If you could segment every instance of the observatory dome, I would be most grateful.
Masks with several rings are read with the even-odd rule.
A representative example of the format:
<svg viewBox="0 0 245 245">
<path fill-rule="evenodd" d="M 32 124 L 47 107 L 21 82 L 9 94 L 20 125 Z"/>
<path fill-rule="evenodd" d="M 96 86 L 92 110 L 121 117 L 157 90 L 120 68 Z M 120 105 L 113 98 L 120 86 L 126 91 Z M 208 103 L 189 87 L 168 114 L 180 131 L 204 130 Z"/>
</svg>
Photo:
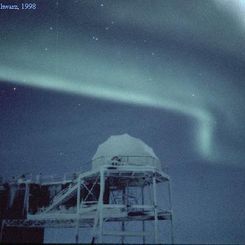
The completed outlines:
<svg viewBox="0 0 245 245">
<path fill-rule="evenodd" d="M 123 134 L 121 135 L 117 135 L 111 136 L 103 143 L 99 145 L 97 150 L 95 154 L 92 159 L 92 169 L 98 168 L 102 165 L 127 165 L 142 166 L 142 165 L 155 167 L 160 168 L 160 162 L 158 158 L 151 147 L 150 147 L 141 140 L 137 138 L 131 136 L 127 134 Z"/>
</svg>

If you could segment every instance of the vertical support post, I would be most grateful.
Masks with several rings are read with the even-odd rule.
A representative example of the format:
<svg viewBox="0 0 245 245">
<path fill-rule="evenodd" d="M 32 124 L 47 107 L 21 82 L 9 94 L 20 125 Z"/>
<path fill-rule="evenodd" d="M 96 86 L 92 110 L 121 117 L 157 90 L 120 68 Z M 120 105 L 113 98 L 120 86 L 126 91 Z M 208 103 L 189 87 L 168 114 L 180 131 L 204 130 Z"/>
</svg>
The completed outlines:
<svg viewBox="0 0 245 245">
<path fill-rule="evenodd" d="M 170 178 L 168 181 L 168 188 L 169 198 L 169 202 L 171 213 L 171 220 L 170 218 L 171 226 L 171 244 L 174 244 L 174 235 L 173 228 L 174 230 L 173 225 L 173 218 L 172 203 L 171 189 L 170 182 Z"/>
<path fill-rule="evenodd" d="M 122 227 L 121 225 L 122 232 L 121 241 L 123 245 L 125 242 L 125 237 L 123 233 L 125 232 L 125 223 L 126 222 L 122 221 Z M 125 205 L 126 205 L 125 198 L 126 191 L 125 190 L 125 185 L 122 190 L 122 204 Z"/>
<path fill-rule="evenodd" d="M 103 235 L 103 201 L 105 185 L 104 170 L 102 167 L 100 170 L 100 193 L 98 206 L 99 212 L 99 243 L 102 243 L 103 241 L 102 237 Z"/>
<path fill-rule="evenodd" d="M 154 172 L 153 177 L 153 197 L 154 213 L 154 236 L 155 244 L 158 244 L 158 219 L 157 204 L 156 186 L 156 175 Z"/>
<path fill-rule="evenodd" d="M 80 197 L 81 191 L 81 178 L 79 173 L 77 186 L 78 184 L 77 189 L 77 219 L 76 234 L 76 238 L 75 236 L 76 243 L 79 243 L 79 231 L 80 215 L 80 203 L 81 195 Z"/>
<path fill-rule="evenodd" d="M 30 190 L 29 185 L 28 183 L 24 183 L 26 184 L 25 190 L 26 188 L 25 193 L 25 206 L 24 204 L 26 211 L 26 215 L 28 215 L 29 209 L 29 199 L 30 193 L 29 195 Z"/>
<path fill-rule="evenodd" d="M 144 204 L 144 183 L 143 186 L 141 188 L 141 194 L 142 200 L 141 201 L 143 206 Z M 142 228 L 143 234 L 144 234 L 145 234 L 145 221 L 143 219 L 142 224 Z M 143 244 L 145 244 L 145 236 L 146 235 L 144 235 L 143 236 Z"/>
<path fill-rule="evenodd" d="M 28 190 L 27 201 L 27 206 L 26 210 L 27 216 L 29 212 L 30 198 L 30 184 L 27 185 Z"/>
</svg>

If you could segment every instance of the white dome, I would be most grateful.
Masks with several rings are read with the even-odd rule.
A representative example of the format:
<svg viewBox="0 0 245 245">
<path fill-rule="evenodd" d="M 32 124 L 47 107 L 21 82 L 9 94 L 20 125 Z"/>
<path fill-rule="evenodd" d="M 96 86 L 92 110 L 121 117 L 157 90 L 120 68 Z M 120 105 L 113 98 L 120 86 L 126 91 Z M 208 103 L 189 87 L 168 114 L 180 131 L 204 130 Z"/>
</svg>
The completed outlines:
<svg viewBox="0 0 245 245">
<path fill-rule="evenodd" d="M 92 165 L 93 169 L 100 167 L 102 165 L 113 164 L 114 160 L 118 161 L 118 165 L 126 165 L 124 164 L 133 165 L 143 165 L 152 166 L 160 168 L 160 163 L 152 148 L 147 145 L 141 140 L 133 137 L 127 134 L 123 134 L 121 135 L 110 136 L 105 142 L 98 146 L 98 148 L 95 154 L 92 159 Z"/>
</svg>

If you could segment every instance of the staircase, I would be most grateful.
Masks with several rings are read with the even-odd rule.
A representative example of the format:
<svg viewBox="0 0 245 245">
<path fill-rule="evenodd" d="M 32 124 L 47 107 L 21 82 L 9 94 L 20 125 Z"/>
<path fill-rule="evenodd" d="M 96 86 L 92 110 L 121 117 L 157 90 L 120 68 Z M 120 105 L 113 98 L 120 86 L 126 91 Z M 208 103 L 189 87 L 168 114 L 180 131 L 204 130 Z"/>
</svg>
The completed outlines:
<svg viewBox="0 0 245 245">
<path fill-rule="evenodd" d="M 53 199 L 52 204 L 45 209 L 44 210 L 42 213 L 46 213 L 53 209 L 55 207 L 62 202 L 64 202 L 70 198 L 74 193 L 77 189 L 78 188 L 78 184 L 77 183 L 71 186 L 69 186 L 59 192 Z"/>
</svg>

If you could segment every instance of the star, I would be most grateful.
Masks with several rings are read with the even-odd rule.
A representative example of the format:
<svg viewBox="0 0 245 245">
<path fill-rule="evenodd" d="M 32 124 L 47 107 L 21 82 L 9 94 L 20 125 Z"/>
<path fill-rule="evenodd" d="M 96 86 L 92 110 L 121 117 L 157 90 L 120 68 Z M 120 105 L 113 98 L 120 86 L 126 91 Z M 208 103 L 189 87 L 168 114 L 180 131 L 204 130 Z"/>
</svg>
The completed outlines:
<svg viewBox="0 0 245 245">
<path fill-rule="evenodd" d="M 13 90 L 16 91 L 16 87 L 14 87 Z"/>
<path fill-rule="evenodd" d="M 48 48 L 46 46 L 45 51 L 48 51 Z"/>
<path fill-rule="evenodd" d="M 105 5 L 103 3 L 99 6 L 103 7 Z"/>
<path fill-rule="evenodd" d="M 53 27 L 51 26 L 48 28 L 51 30 L 53 30 Z"/>
</svg>

